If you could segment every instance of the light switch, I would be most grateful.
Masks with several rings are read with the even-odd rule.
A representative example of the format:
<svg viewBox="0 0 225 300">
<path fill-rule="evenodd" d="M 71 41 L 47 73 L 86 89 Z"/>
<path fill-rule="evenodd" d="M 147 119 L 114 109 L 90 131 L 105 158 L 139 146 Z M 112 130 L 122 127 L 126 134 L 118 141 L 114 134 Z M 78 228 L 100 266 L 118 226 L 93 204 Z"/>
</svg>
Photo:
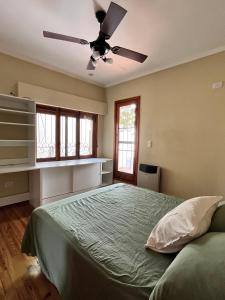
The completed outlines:
<svg viewBox="0 0 225 300">
<path fill-rule="evenodd" d="M 153 141 L 149 140 L 147 142 L 147 148 L 151 148 L 152 146 L 152 142 Z"/>
<path fill-rule="evenodd" d="M 218 89 L 223 88 L 224 82 L 222 81 L 218 81 L 220 82 L 216 82 L 212 84 L 212 89 Z"/>
</svg>

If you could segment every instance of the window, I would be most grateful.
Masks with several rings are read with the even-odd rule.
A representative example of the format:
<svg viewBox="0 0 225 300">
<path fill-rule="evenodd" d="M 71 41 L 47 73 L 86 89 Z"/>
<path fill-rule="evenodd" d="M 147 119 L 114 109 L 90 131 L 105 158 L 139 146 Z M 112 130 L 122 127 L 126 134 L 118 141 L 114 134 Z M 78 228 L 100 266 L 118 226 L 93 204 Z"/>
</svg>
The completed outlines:
<svg viewBox="0 0 225 300">
<path fill-rule="evenodd" d="M 121 179 L 133 183 L 137 183 L 138 154 L 139 127 L 140 109 L 140 97 L 133 98 L 119 101 L 115 101 L 115 145 L 114 174 L 115 178 Z"/>
<path fill-rule="evenodd" d="M 77 139 L 77 132 L 76 134 L 77 128 L 77 116 L 70 113 L 69 113 L 63 112 L 65 113 L 61 113 L 60 118 L 60 157 L 63 158 L 67 158 L 65 157 L 71 158 L 76 157 Z"/>
<path fill-rule="evenodd" d="M 37 108 L 37 161 L 44 161 L 70 159 L 81 158 L 96 157 L 97 153 L 97 115 L 93 114 L 57 108 L 38 105 Z"/>
<path fill-rule="evenodd" d="M 96 116 L 89 114 L 81 113 L 80 116 L 80 152 L 79 150 L 80 156 L 91 156 L 93 153 L 95 146 L 96 134 L 96 129 L 94 133 L 94 130 L 96 126 Z"/>
<path fill-rule="evenodd" d="M 39 159 L 43 159 L 54 160 L 56 157 L 56 115 L 55 111 L 48 109 L 49 110 L 44 109 L 46 108 L 40 107 L 38 112 L 37 115 L 37 156 Z"/>
</svg>

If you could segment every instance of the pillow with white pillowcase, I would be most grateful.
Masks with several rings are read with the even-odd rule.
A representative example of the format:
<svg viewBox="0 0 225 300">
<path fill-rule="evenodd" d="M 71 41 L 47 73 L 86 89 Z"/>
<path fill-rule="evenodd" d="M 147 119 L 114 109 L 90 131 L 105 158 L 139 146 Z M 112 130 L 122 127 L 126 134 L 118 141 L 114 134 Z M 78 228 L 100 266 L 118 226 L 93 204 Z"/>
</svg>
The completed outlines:
<svg viewBox="0 0 225 300">
<path fill-rule="evenodd" d="M 204 234 L 208 229 L 211 223 L 212 217 L 219 203 L 223 198 L 222 196 L 202 196 L 187 200 L 183 202 L 164 216 L 153 229 L 146 243 L 145 247 L 161 253 L 174 253 L 179 251 L 188 243 L 194 239 Z"/>
</svg>

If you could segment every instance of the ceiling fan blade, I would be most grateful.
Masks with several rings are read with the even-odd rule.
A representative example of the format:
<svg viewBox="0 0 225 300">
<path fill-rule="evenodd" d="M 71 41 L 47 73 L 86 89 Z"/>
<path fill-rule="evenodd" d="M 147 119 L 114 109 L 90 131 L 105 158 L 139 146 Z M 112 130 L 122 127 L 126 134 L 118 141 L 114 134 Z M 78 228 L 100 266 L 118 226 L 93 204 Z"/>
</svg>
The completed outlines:
<svg viewBox="0 0 225 300">
<path fill-rule="evenodd" d="M 101 32 L 108 38 L 110 38 L 120 23 L 127 12 L 124 8 L 113 2 L 111 2 L 108 10 L 105 17 L 103 22 L 101 26 Z"/>
<path fill-rule="evenodd" d="M 66 41 L 72 42 L 80 44 L 85 45 L 89 44 L 89 42 L 83 39 L 81 39 L 74 37 L 69 36 L 60 34 L 47 31 L 43 31 L 43 36 L 49 38 L 61 40 Z"/>
<path fill-rule="evenodd" d="M 87 66 L 87 70 L 95 70 L 95 67 L 91 59 L 90 57 L 90 59 Z"/>
<path fill-rule="evenodd" d="M 131 50 L 122 47 L 116 46 L 114 47 L 112 47 L 111 50 L 114 54 L 125 57 L 129 59 L 135 60 L 136 61 L 142 63 L 146 60 L 148 56 Z"/>
</svg>

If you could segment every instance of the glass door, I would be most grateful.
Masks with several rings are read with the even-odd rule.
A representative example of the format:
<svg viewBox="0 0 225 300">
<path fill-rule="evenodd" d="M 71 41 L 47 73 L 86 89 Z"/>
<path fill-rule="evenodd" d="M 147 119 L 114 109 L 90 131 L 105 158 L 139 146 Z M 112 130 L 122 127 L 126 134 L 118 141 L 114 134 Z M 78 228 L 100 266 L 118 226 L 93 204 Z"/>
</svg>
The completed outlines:
<svg viewBox="0 0 225 300">
<path fill-rule="evenodd" d="M 140 105 L 140 100 L 139 96 L 134 98 L 128 99 L 115 102 L 115 146 L 114 169 L 114 176 L 115 178 L 123 180 L 136 184 L 137 180 L 138 158 L 139 131 Z"/>
</svg>

